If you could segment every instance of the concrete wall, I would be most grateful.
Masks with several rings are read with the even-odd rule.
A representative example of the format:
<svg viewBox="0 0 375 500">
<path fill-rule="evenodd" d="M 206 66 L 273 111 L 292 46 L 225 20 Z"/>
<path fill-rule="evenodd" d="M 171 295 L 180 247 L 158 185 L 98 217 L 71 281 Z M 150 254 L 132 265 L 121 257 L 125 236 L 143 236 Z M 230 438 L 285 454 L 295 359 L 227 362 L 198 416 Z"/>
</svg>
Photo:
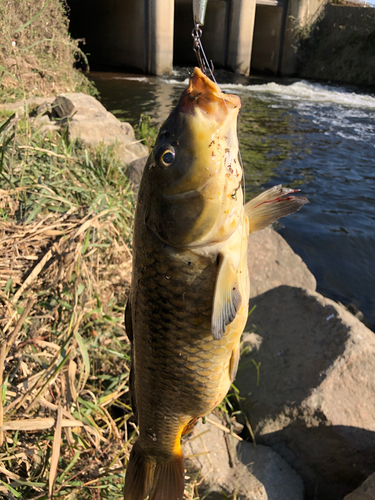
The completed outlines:
<svg viewBox="0 0 375 500">
<path fill-rule="evenodd" d="M 224 0 L 208 0 L 205 23 L 203 28 L 202 43 L 208 59 L 213 61 L 215 66 L 221 67 L 225 65 L 227 36 L 226 15 L 227 17 L 227 2 Z M 196 65 L 197 59 L 193 50 L 193 40 L 191 33 L 194 26 L 193 19 L 192 4 L 192 0 L 176 0 L 175 8 L 174 31 L 174 56 L 173 61 L 175 65 Z"/>
<path fill-rule="evenodd" d="M 255 18 L 256 0 L 231 0 L 230 5 L 230 24 L 228 42 L 228 47 L 227 66 L 237 73 L 248 76 L 250 73 L 250 66 L 253 41 L 253 34 Z"/>
<path fill-rule="evenodd" d="M 130 70 L 140 70 L 146 73 L 159 74 L 171 73 L 174 64 L 196 64 L 196 58 L 192 48 L 193 41 L 191 35 L 193 24 L 192 0 L 68 0 L 71 11 L 71 31 L 74 38 L 86 38 L 87 44 L 84 48 L 90 55 L 90 64 L 114 67 Z M 207 7 L 206 22 L 203 28 L 202 42 L 208 59 L 213 61 L 215 66 L 227 67 L 240 74 L 249 75 L 253 47 L 253 68 L 274 73 L 281 71 L 284 76 L 295 73 L 297 60 L 294 45 L 294 36 L 295 18 L 302 27 L 310 21 L 320 7 L 327 0 L 283 0 L 288 10 L 283 12 L 281 7 L 266 5 L 256 5 L 256 0 L 210 0 Z"/>
<path fill-rule="evenodd" d="M 326 4 L 328 0 L 289 0 L 288 5 L 287 18 L 285 31 L 281 67 L 281 74 L 287 76 L 295 74 L 297 69 L 297 49 L 298 35 L 296 35 L 296 27 L 302 28 L 315 20 L 320 11 Z"/>
<path fill-rule="evenodd" d="M 146 40 L 149 44 L 147 65 L 146 69 L 147 73 L 159 75 L 168 74 L 172 73 L 173 67 L 173 43 L 174 21 L 174 14 L 175 0 L 146 0 L 146 8 L 148 8 Z"/>
<path fill-rule="evenodd" d="M 74 38 L 86 38 L 86 44 L 83 48 L 85 52 L 90 54 L 89 59 L 92 64 L 132 68 L 136 68 L 146 71 L 147 65 L 147 47 L 144 40 L 146 30 L 145 19 L 146 21 L 145 2 L 130 0 L 98 0 L 68 0 L 68 4 L 71 10 L 70 18 L 71 22 L 70 30 Z"/>
<path fill-rule="evenodd" d="M 276 74 L 278 70 L 278 61 L 280 46 L 280 41 L 282 22 L 282 8 L 268 5 L 257 5 L 256 10 L 253 41 L 253 47 L 251 59 L 251 68 L 254 70 Z"/>
</svg>

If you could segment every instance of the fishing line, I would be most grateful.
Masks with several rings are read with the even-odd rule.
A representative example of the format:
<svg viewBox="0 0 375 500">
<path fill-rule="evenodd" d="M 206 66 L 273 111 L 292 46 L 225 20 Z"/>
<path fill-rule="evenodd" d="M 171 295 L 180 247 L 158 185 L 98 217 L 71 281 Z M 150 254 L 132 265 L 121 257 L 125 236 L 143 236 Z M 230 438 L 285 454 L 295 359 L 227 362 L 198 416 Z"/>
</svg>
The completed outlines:
<svg viewBox="0 0 375 500">
<path fill-rule="evenodd" d="M 195 23 L 195 26 L 192 31 L 192 36 L 194 40 L 193 46 L 193 50 L 195 51 L 198 61 L 199 66 L 202 72 L 206 75 L 209 73 L 213 81 L 217 84 L 216 80 L 213 73 L 213 65 L 211 60 L 211 66 L 206 56 L 201 40 L 202 33 L 202 29 L 200 28 L 198 23 Z"/>
<path fill-rule="evenodd" d="M 209 63 L 202 45 L 201 39 L 202 31 L 197 24 L 193 30 L 194 44 L 194 50 L 197 56 L 198 62 L 203 73 L 207 75 L 207 71 L 209 71 L 212 80 L 217 84 L 217 82 L 213 73 L 212 67 Z M 244 205 L 245 203 L 246 186 L 245 173 L 240 150 L 238 147 L 238 158 L 242 171 L 243 200 Z M 224 98 L 222 99 L 229 114 L 229 110 L 227 104 Z M 238 130 L 237 133 L 238 136 Z"/>
</svg>

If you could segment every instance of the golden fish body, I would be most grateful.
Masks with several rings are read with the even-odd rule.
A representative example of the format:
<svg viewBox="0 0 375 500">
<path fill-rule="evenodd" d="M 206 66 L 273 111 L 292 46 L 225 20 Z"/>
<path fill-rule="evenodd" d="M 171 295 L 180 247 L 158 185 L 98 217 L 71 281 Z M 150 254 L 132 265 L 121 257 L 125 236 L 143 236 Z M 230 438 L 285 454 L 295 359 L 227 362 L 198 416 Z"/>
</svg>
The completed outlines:
<svg viewBox="0 0 375 500">
<path fill-rule="evenodd" d="M 250 232 L 249 218 L 245 211 L 241 187 L 242 171 L 238 161 L 237 116 L 240 106 L 239 97 L 221 93 L 220 88 L 196 68 L 192 77 L 178 104 L 161 128 L 154 149 L 147 162 L 141 183 L 135 220 L 132 286 L 126 312 L 126 328 L 132 343 L 132 394 L 140 435 L 132 450 L 126 474 L 125 500 L 143 500 L 149 495 L 150 500 L 176 500 L 182 498 L 184 489 L 183 462 L 180 440 L 183 433 L 195 419 L 211 411 L 225 396 L 235 376 L 238 364 L 240 340 L 248 315 L 249 285 L 247 262 L 247 239 Z M 247 209 L 257 214 L 260 206 L 273 205 L 267 196 Z M 269 223 L 266 208 L 260 219 Z M 288 193 L 279 189 L 270 198 Z M 263 223 L 256 220 L 253 226 L 260 230 Z"/>
</svg>

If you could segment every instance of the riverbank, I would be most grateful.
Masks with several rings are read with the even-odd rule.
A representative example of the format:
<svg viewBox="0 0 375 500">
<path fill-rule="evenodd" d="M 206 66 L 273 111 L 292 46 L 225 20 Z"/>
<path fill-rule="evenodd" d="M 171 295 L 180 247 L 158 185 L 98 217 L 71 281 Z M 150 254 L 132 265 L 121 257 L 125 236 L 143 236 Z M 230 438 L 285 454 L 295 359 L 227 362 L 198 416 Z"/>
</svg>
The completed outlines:
<svg viewBox="0 0 375 500">
<path fill-rule="evenodd" d="M 130 282 L 132 224 L 135 204 L 128 178 L 128 163 L 143 163 L 147 152 L 131 127 L 115 118 L 98 101 L 82 94 L 72 94 L 65 89 L 60 98 L 25 99 L 13 105 L 7 104 L 0 113 L 1 175 L 0 206 L 0 315 L 1 321 L 0 378 L 3 397 L 0 402 L 0 493 L 7 498 L 46 498 L 47 490 L 54 498 L 87 500 L 97 496 L 107 500 L 122 499 L 124 469 L 137 431 L 130 404 L 129 389 L 130 347 L 123 327 L 123 313 Z M 294 467 L 312 492 L 322 475 L 328 483 L 344 469 L 343 485 L 349 492 L 373 466 L 374 433 L 371 402 L 375 400 L 371 374 L 374 370 L 372 333 L 340 306 L 315 293 L 315 279 L 282 238 L 269 229 L 252 237 L 251 257 L 252 305 L 257 305 L 256 315 L 250 317 L 248 332 L 255 329 L 264 340 L 258 352 L 242 358 L 243 370 L 249 370 L 243 378 L 253 385 L 242 387 L 241 396 L 246 397 L 246 409 L 263 441 L 284 455 L 285 461 L 267 445 L 257 455 L 248 442 L 244 464 L 257 462 L 247 473 L 260 476 L 253 484 L 264 500 L 278 500 L 277 479 L 297 476 Z M 227 473 L 232 478 L 237 451 L 223 435 L 234 436 L 231 406 L 222 405 L 220 446 Z M 187 482 L 185 499 L 199 498 L 201 478 L 194 471 Z M 224 493 L 238 495 L 237 483 L 230 492 L 225 483 L 216 482 Z M 282 376 L 284 392 L 269 396 Z M 242 350 L 245 356 L 253 344 L 245 334 Z M 272 477 L 261 476 L 269 463 L 269 457 L 273 460 Z M 265 402 L 254 409 L 254 400 L 248 393 L 257 393 L 256 400 Z M 298 500 L 303 498 L 302 480 L 298 478 Z M 201 440 L 197 438 L 195 454 L 202 453 Z M 352 471 L 352 463 L 360 457 L 361 464 Z M 266 422 L 262 410 L 275 416 Z M 252 133 L 257 124 L 248 119 Z M 339 454 L 331 443 L 340 443 Z M 214 455 L 210 443 L 206 455 Z M 284 498 L 294 498 L 289 489 Z M 269 400 L 276 402 L 269 412 Z M 323 449 L 325 461 L 319 460 Z M 230 404 L 237 400 L 232 394 Z"/>
<path fill-rule="evenodd" d="M 137 434 L 129 397 L 130 346 L 123 327 L 123 313 L 130 282 L 132 221 L 135 205 L 127 176 L 131 155 L 138 155 L 130 164 L 138 167 L 138 177 L 145 164 L 147 149 L 141 148 L 130 125 L 115 119 L 96 99 L 79 93 L 28 102 L 31 117 L 24 116 L 24 101 L 11 105 L 15 112 L 2 127 L 1 142 L 5 146 L 1 172 L 7 186 L 1 191 L 0 234 L 1 325 L 3 334 L 0 361 L 0 376 L 5 397 L 0 409 L 0 444 L 11 446 L 14 459 L 2 465 L 0 492 L 16 492 L 24 498 L 35 498 L 48 489 L 58 498 L 64 499 L 79 492 L 79 499 L 91 498 L 99 490 L 103 499 L 122 499 L 123 467 Z M 232 459 L 224 434 L 233 433 L 231 414 L 238 394 L 242 397 L 237 418 L 247 423 L 242 436 L 249 439 L 249 415 L 262 447 L 258 454 L 245 442 L 238 451 L 243 464 L 235 467 L 255 490 L 243 489 L 245 498 L 261 491 L 263 500 L 278 500 L 278 482 L 283 482 L 288 498 L 311 499 L 317 483 L 332 499 L 342 500 L 341 492 L 351 492 L 375 467 L 371 406 L 364 412 L 375 393 L 368 379 L 375 364 L 373 333 L 341 306 L 315 292 L 316 281 L 304 263 L 275 231 L 268 229 L 250 236 L 248 260 L 252 285 L 252 306 L 256 304 L 243 339 L 239 376 L 235 383 L 239 387 L 219 410 L 221 435 L 212 437 L 230 465 Z M 296 397 L 286 381 L 277 393 L 270 413 L 267 406 L 274 385 L 273 380 L 285 371 L 284 363 L 295 368 L 284 375 L 303 397 Z M 238 490 L 233 466 L 227 465 L 228 481 L 213 480 L 222 493 L 233 494 Z M 195 498 L 199 484 L 206 490 L 212 486 L 193 472 L 186 484 L 185 498 Z M 345 461 L 331 456 L 335 449 L 324 444 L 336 439 L 340 433 L 342 457 L 350 457 Z M 357 447 L 352 428 L 357 427 L 355 435 L 365 436 L 368 446 Z M 351 472 L 352 454 L 366 464 Z M 310 391 L 321 394 L 322 405 L 316 405 Z M 312 448 L 309 431 L 311 422 L 315 422 Z M 277 430 L 277 441 L 268 436 L 270 428 Z M 341 408 L 330 391 L 347 403 Z M 273 474 L 262 473 L 271 461 Z M 249 456 L 257 467 L 245 468 Z M 252 394 L 264 403 L 255 406 Z M 209 453 L 214 444 L 205 437 Z M 113 137 L 122 152 L 120 158 Z M 299 446 L 289 448 L 294 439 Z M 350 398 L 354 385 L 356 398 Z M 327 343 L 322 356 L 322 341 Z"/>
<path fill-rule="evenodd" d="M 123 327 L 123 313 L 130 282 L 132 225 L 134 210 L 134 202 L 129 182 L 124 173 L 126 144 L 134 143 L 139 149 L 140 143 L 129 137 L 133 129 L 127 130 L 92 97 L 75 93 L 74 119 L 70 120 L 70 132 L 62 112 L 68 108 L 67 99 L 55 102 L 54 98 L 32 99 L 8 106 L 13 109 L 0 111 L 8 120 L 0 120 L 0 142 L 2 149 L 0 160 L 0 329 L 1 333 L 0 376 L 3 397 L 0 403 L 0 496 L 7 498 L 40 498 L 48 491 L 55 498 L 90 498 L 103 488 L 109 492 L 100 498 L 122 498 L 123 467 L 136 434 L 135 425 L 127 424 L 132 418 L 128 389 L 130 347 Z M 91 144 L 71 137 L 80 126 L 83 131 L 91 114 L 108 125 L 112 120 L 124 136 L 122 150 L 119 144 Z M 125 160 L 135 158 L 130 150 Z"/>
<path fill-rule="evenodd" d="M 0 102 L 9 102 L 32 96 L 47 96 L 56 95 L 62 92 L 78 92 L 83 91 L 90 94 L 97 94 L 95 88 L 82 72 L 76 70 L 73 66 L 81 59 L 88 61 L 85 55 L 78 47 L 78 42 L 72 39 L 68 31 L 69 23 L 66 10 L 66 4 L 57 0 L 46 1 L 42 0 L 35 0 L 31 2 L 24 0 L 17 1 L 12 0 L 2 3 L 0 11 L 0 31 L 1 35 L 0 58 Z"/>
<path fill-rule="evenodd" d="M 375 85 L 375 9 L 370 7 L 356 7 L 327 3 L 316 21 L 299 33 L 297 29 L 297 36 L 301 37 L 298 51 L 298 68 L 297 73 L 298 77 L 359 85 Z"/>
</svg>

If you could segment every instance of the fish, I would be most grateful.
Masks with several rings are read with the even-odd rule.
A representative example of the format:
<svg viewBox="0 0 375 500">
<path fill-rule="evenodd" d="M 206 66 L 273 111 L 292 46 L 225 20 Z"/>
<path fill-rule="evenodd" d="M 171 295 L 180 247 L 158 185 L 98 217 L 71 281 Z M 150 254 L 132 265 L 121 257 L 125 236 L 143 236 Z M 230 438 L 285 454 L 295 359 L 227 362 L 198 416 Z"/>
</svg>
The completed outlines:
<svg viewBox="0 0 375 500">
<path fill-rule="evenodd" d="M 212 411 L 225 397 L 236 375 L 240 354 L 240 340 L 247 320 L 250 289 L 247 261 L 247 242 L 250 234 L 266 227 L 278 218 L 299 210 L 307 198 L 293 196 L 294 190 L 276 185 L 244 205 L 242 185 L 243 173 L 240 160 L 237 132 L 237 118 L 241 105 L 239 96 L 223 93 L 217 84 L 196 67 L 178 103 L 162 126 L 146 164 L 140 186 L 134 224 L 132 283 L 125 311 L 125 328 L 132 346 L 130 385 L 133 410 L 139 427 L 139 436 L 132 448 L 126 470 L 124 500 L 182 500 L 184 490 L 184 461 L 180 438 L 189 431 L 197 419 Z"/>
</svg>

